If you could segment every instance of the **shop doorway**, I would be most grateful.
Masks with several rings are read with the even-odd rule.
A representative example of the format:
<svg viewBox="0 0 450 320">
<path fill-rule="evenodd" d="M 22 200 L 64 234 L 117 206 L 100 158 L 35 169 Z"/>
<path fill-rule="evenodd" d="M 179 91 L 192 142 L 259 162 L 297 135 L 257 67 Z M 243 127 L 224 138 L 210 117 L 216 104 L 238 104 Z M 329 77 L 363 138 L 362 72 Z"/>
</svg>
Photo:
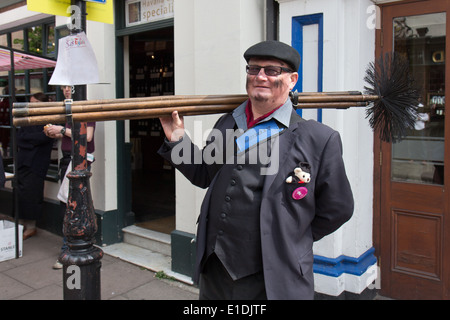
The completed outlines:
<svg viewBox="0 0 450 320">
<path fill-rule="evenodd" d="M 450 264 L 450 250 L 448 238 L 450 227 L 449 218 L 449 195 L 445 185 L 449 183 L 449 172 L 446 168 L 449 162 L 448 141 L 449 118 L 445 116 L 445 97 L 450 87 L 445 85 L 450 71 L 447 63 L 449 52 L 446 37 L 450 27 L 449 22 L 448 1 L 434 0 L 430 1 L 382 6 L 382 39 L 377 47 L 377 54 L 393 51 L 409 58 L 411 73 L 420 88 L 421 97 L 416 125 L 401 142 L 387 143 L 375 141 L 375 145 L 380 151 L 380 166 L 375 167 L 375 198 L 379 201 L 374 205 L 379 208 L 379 217 L 375 209 L 374 235 L 378 241 L 377 249 L 379 256 L 381 275 L 381 294 L 398 299 L 448 299 L 450 284 L 449 270 Z"/>
<path fill-rule="evenodd" d="M 163 233 L 169 233 L 175 229 L 175 170 L 156 153 L 165 138 L 159 119 L 142 119 L 140 120 L 130 120 L 130 141 L 132 145 L 132 210 L 135 214 L 135 225 Z M 168 95 L 174 95 L 174 48 L 173 27 L 129 35 L 130 97 L 144 97 Z"/>
</svg>

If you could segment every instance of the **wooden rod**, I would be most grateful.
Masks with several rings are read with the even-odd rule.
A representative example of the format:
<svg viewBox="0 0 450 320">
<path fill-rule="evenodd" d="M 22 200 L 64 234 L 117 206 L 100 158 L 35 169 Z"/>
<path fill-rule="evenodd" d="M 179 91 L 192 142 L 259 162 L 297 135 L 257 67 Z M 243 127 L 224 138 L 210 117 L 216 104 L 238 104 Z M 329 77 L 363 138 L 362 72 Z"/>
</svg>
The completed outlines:
<svg viewBox="0 0 450 320">
<path fill-rule="evenodd" d="M 240 103 L 235 104 L 223 104 L 192 106 L 182 106 L 155 108 L 105 111 L 73 113 L 73 120 L 78 122 L 95 121 L 104 121 L 134 119 L 142 119 L 157 118 L 171 115 L 173 111 L 178 111 L 181 116 L 198 115 L 214 114 L 230 112 L 240 105 Z M 52 123 L 65 123 L 66 119 L 66 114 L 53 114 L 49 115 L 45 115 L 21 117 L 13 117 L 13 124 L 18 127 L 20 126 L 41 125 Z M 310 103 L 300 104 L 299 108 L 329 108 L 338 109 L 353 107 L 359 107 L 366 106 L 368 102 L 358 102 L 339 102 L 317 103 Z"/>
<path fill-rule="evenodd" d="M 325 95 L 361 95 L 363 94 L 359 91 L 336 91 L 334 92 L 298 92 L 296 93 L 300 96 L 309 96 L 313 95 L 315 96 L 320 95 L 318 96 Z"/>
<path fill-rule="evenodd" d="M 85 105 L 94 105 L 115 103 L 119 103 L 152 102 L 162 102 L 178 100 L 188 101 L 195 100 L 222 99 L 235 99 L 243 101 L 249 97 L 243 93 L 239 95 L 181 95 L 161 96 L 143 97 L 129 98 L 109 99 L 91 100 L 73 101 L 72 106 Z M 64 101 L 59 101 L 55 102 L 22 102 L 14 103 L 13 108 L 30 108 L 53 107 L 58 107 L 65 106 Z"/>
<path fill-rule="evenodd" d="M 104 101 L 97 103 L 97 101 L 84 101 L 84 104 L 77 103 L 72 105 L 72 114 L 83 113 L 123 110 L 130 110 L 156 108 L 168 108 L 182 106 L 220 105 L 233 105 L 243 103 L 248 97 L 241 95 L 234 96 L 197 96 L 186 98 L 177 97 L 176 99 L 169 99 L 165 97 L 159 97 L 167 99 L 141 100 L 132 100 L 120 101 L 120 99 L 111 100 L 107 103 Z M 321 95 L 299 96 L 298 101 L 300 106 L 312 103 L 336 103 L 341 102 L 345 103 L 360 102 L 364 102 L 376 100 L 379 96 L 357 95 L 334 95 Z M 28 103 L 27 106 L 21 108 L 16 105 L 13 111 L 13 117 L 19 117 L 60 114 L 65 114 L 65 106 L 55 106 L 55 103 Z M 337 103 L 335 107 L 339 107 Z"/>
<path fill-rule="evenodd" d="M 351 107 L 363 107 L 367 106 L 370 102 L 366 102 L 358 101 L 354 102 L 350 101 L 343 101 L 341 102 L 326 102 L 322 103 L 318 102 L 304 103 L 299 103 L 298 108 L 299 109 L 347 109 Z"/>
<path fill-rule="evenodd" d="M 222 98 L 206 99 L 201 98 L 199 99 L 187 99 L 159 101 L 143 101 L 121 102 L 117 102 L 113 100 L 114 102 L 99 104 L 95 104 L 90 101 L 85 101 L 85 105 L 72 105 L 72 114 L 78 113 L 99 112 L 108 111 L 145 109 L 156 108 L 166 108 L 182 106 L 222 105 L 231 104 L 233 105 L 240 104 L 246 100 L 239 97 L 234 97 L 226 99 Z M 13 117 L 33 116 L 42 115 L 65 114 L 65 106 L 46 106 L 44 107 L 22 108 L 13 108 Z"/>
<path fill-rule="evenodd" d="M 196 115 L 220 113 L 224 113 L 234 109 L 239 105 L 228 105 L 194 106 L 145 109 L 123 110 L 96 112 L 80 113 L 73 114 L 73 121 L 81 122 L 98 121 L 122 120 L 129 119 L 138 119 L 157 118 L 171 115 L 172 111 L 178 111 L 182 115 Z M 51 115 L 34 116 L 24 117 L 13 117 L 13 124 L 16 126 L 26 126 L 52 123 L 53 124 L 66 122 L 66 116 L 63 114 L 53 114 Z"/>
<path fill-rule="evenodd" d="M 91 100 L 87 101 L 73 101 L 72 106 L 82 105 L 94 105 L 101 104 L 118 103 L 154 101 L 179 100 L 201 99 L 230 98 L 235 98 L 245 100 L 248 96 L 245 94 L 235 95 L 178 95 L 164 96 L 142 97 L 130 98 L 108 99 Z M 65 106 L 64 101 L 59 101 L 57 102 L 36 102 L 32 103 L 28 102 L 18 102 L 14 103 L 14 108 L 28 108 L 51 107 Z M 363 95 L 358 91 L 338 91 L 336 92 L 297 92 L 298 96 L 334 96 L 357 95 Z"/>
</svg>

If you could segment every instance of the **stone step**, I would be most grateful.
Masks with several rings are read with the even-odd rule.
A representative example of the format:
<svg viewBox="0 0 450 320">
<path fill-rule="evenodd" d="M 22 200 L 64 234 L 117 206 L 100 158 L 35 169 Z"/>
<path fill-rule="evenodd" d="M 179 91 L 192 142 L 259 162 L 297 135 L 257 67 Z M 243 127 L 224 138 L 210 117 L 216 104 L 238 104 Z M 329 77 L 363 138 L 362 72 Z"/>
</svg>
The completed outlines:
<svg viewBox="0 0 450 320">
<path fill-rule="evenodd" d="M 150 230 L 133 225 L 124 228 L 124 242 L 113 244 L 108 246 L 102 247 L 104 253 L 128 262 L 137 265 L 155 272 L 163 271 L 166 275 L 186 284 L 193 285 L 191 277 L 171 271 L 171 240 L 170 235 Z"/>
<path fill-rule="evenodd" d="M 174 278 L 176 280 L 190 285 L 194 285 L 191 277 L 174 272 L 171 269 L 171 257 L 158 252 L 153 251 L 134 245 L 123 242 L 101 247 L 104 253 L 122 260 L 139 266 L 155 272 L 163 271 L 167 275 Z"/>
<path fill-rule="evenodd" d="M 131 244 L 152 251 L 161 253 L 168 256 L 171 256 L 171 240 L 170 235 L 158 232 L 143 228 L 133 225 L 123 228 L 124 236 L 124 243 Z"/>
</svg>

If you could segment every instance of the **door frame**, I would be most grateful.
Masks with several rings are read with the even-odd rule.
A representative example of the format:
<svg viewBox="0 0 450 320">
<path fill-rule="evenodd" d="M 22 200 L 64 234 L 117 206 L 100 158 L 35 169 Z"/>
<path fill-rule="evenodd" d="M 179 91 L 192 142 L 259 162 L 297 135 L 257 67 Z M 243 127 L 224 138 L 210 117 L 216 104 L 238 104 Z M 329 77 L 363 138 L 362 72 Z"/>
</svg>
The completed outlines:
<svg viewBox="0 0 450 320">
<path fill-rule="evenodd" d="M 391 291 L 390 286 L 391 244 L 390 223 L 388 228 L 389 234 L 383 236 L 382 229 L 383 223 L 386 223 L 386 218 L 383 214 L 384 206 L 382 202 L 383 196 L 382 192 L 386 190 L 386 185 L 390 185 L 391 181 L 387 182 L 382 177 L 387 173 L 382 171 L 387 168 L 390 172 L 390 166 L 386 166 L 391 160 L 391 154 L 383 154 L 383 149 L 390 148 L 392 144 L 383 142 L 379 138 L 379 132 L 375 132 L 374 137 L 374 186 L 373 209 L 373 241 L 380 269 L 381 285 L 381 294 L 389 296 Z M 427 14 L 441 12 L 447 12 L 446 20 L 446 35 L 450 36 L 450 0 L 426 0 L 424 1 L 403 1 L 379 5 L 381 16 L 381 28 L 376 30 L 376 36 L 375 57 L 379 57 L 383 53 L 388 50 L 392 50 L 392 44 L 393 38 L 391 30 L 387 30 L 385 26 L 391 26 L 392 22 L 387 21 L 386 15 L 396 9 L 402 13 L 398 16 L 406 16 Z M 450 250 L 446 244 L 450 242 L 450 224 L 447 220 L 450 212 L 450 198 L 445 186 L 450 185 L 450 177 L 449 170 L 446 170 L 444 174 L 443 199 L 444 209 L 443 207 L 442 246 L 442 293 L 439 293 L 442 299 L 450 299 L 450 272 L 446 272 L 450 267 Z M 447 116 L 445 124 L 445 141 L 450 141 L 450 120 Z M 446 82 L 450 84 L 450 66 L 447 62 L 445 71 L 446 77 Z M 448 148 L 446 148 L 444 158 L 444 163 L 450 165 L 450 153 Z M 446 59 L 450 62 L 450 41 L 446 41 Z M 446 95 L 450 95 L 450 85 L 445 88 Z M 384 215 L 389 215 L 389 220 L 391 216 L 391 212 L 385 212 Z"/>
</svg>

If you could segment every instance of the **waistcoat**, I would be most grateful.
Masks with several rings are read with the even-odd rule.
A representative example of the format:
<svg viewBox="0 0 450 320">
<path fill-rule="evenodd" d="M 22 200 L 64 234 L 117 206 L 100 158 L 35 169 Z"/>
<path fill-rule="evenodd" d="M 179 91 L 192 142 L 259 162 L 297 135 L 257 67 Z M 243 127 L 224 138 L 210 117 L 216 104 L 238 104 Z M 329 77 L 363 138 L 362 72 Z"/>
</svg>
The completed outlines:
<svg viewBox="0 0 450 320">
<path fill-rule="evenodd" d="M 270 143 L 262 142 L 238 154 L 234 153 L 234 161 L 227 161 L 218 172 L 212 191 L 207 223 L 206 258 L 214 252 L 234 281 L 262 270 L 262 260 L 260 230 L 260 207 L 265 175 L 261 174 L 261 169 L 267 165 L 254 160 L 256 155 L 263 154 L 270 157 Z"/>
</svg>

